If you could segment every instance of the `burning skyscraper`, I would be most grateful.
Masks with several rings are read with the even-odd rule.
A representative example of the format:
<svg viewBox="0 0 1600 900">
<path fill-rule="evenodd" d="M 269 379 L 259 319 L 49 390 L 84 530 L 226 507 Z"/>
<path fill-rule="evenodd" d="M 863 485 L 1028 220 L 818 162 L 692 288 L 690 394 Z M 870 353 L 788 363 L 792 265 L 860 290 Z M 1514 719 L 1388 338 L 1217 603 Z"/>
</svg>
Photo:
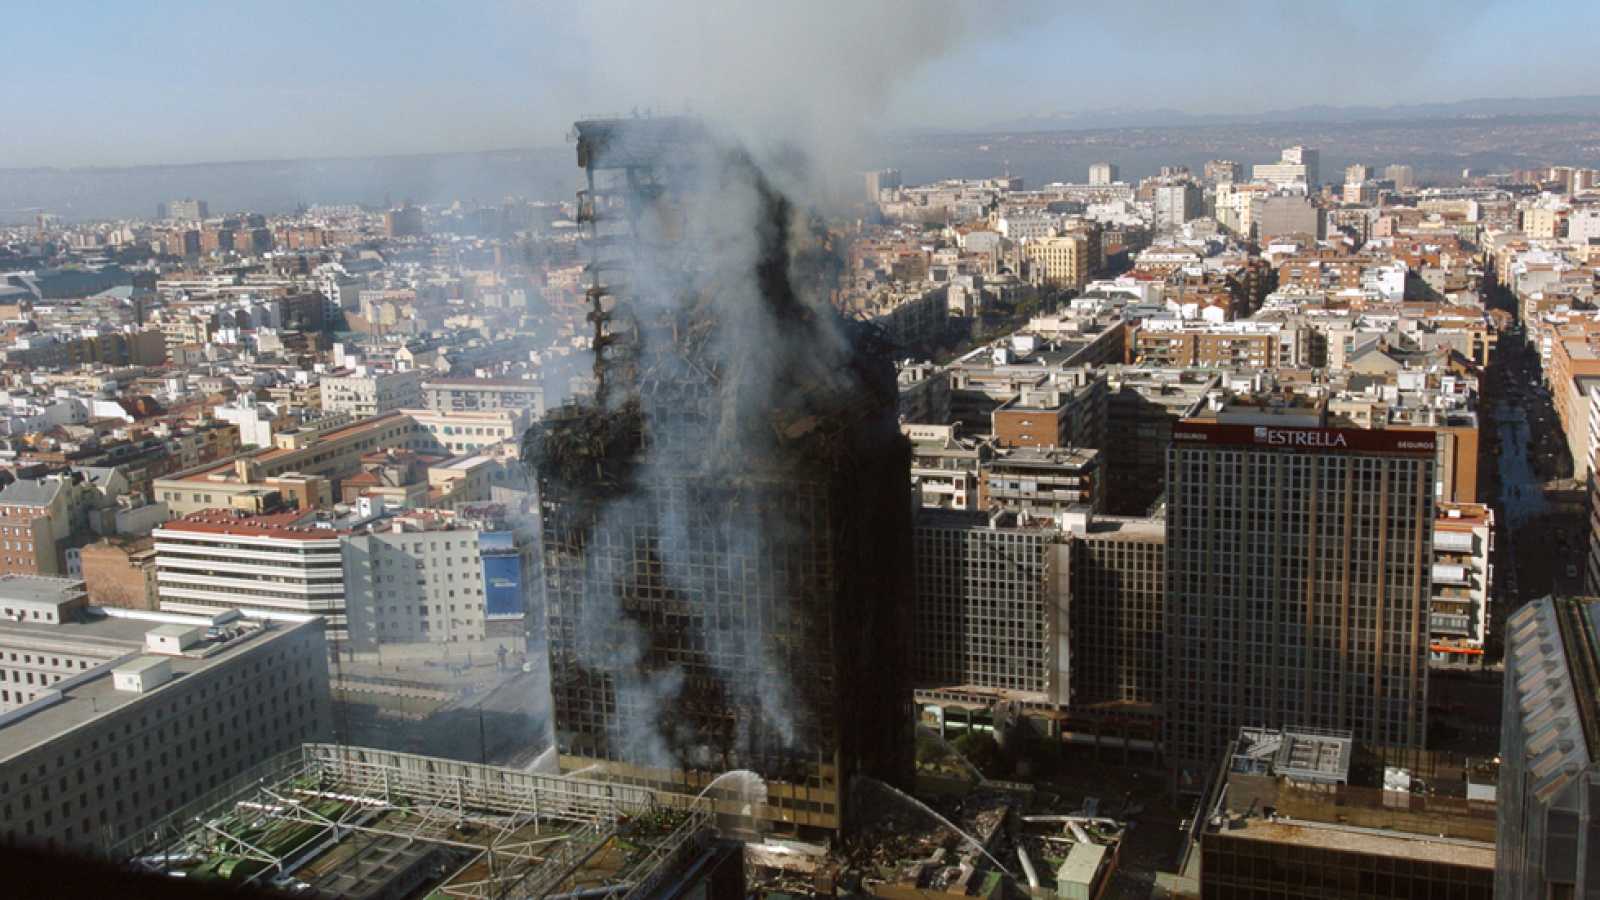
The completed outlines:
<svg viewBox="0 0 1600 900">
<path fill-rule="evenodd" d="M 589 251 L 589 295 L 595 354 L 593 394 L 556 409 L 526 437 L 524 452 L 540 486 L 555 730 L 564 769 L 596 767 L 610 778 L 693 792 L 724 771 L 749 768 L 770 785 L 757 819 L 802 834 L 838 829 L 844 821 L 849 783 L 858 775 L 903 783 L 911 770 L 909 449 L 897 428 L 895 375 L 889 347 L 872 327 L 842 318 L 828 303 L 840 257 L 818 219 L 790 199 L 799 162 L 785 157 L 769 165 L 692 118 L 585 121 L 576 126 L 578 161 L 588 180 L 577 201 Z"/>
</svg>

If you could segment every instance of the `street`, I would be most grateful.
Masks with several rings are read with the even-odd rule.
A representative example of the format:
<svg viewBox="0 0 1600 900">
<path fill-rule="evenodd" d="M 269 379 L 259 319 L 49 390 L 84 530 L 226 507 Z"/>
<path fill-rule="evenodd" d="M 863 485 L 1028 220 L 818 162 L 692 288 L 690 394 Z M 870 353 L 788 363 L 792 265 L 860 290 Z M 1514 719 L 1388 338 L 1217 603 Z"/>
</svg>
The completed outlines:
<svg viewBox="0 0 1600 900">
<path fill-rule="evenodd" d="M 1524 603 L 1550 593 L 1581 593 L 1587 536 L 1586 515 L 1579 509 L 1551 503 L 1553 482 L 1570 477 L 1573 471 L 1564 436 L 1543 380 L 1540 360 L 1517 328 L 1503 334 L 1494 364 L 1486 374 L 1488 427 L 1492 427 L 1492 444 L 1488 449 L 1495 457 L 1491 486 L 1483 495 L 1496 509 L 1498 531 L 1495 563 L 1497 583 L 1491 605 L 1490 661 L 1497 659 L 1503 641 L 1497 625 Z"/>
</svg>

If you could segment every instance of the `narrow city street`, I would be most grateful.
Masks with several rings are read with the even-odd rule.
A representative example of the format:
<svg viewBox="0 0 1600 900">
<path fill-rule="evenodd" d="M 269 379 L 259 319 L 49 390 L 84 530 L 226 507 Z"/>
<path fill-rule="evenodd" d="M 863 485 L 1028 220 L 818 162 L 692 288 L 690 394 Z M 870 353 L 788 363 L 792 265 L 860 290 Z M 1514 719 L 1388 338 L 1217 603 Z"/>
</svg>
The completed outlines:
<svg viewBox="0 0 1600 900">
<path fill-rule="evenodd" d="M 1495 507 L 1498 521 L 1495 594 L 1491 603 L 1491 623 L 1501 622 L 1524 603 L 1553 592 L 1577 593 L 1582 591 L 1585 516 L 1571 504 L 1572 462 L 1543 377 L 1539 358 L 1518 328 L 1505 332 L 1497 348 L 1497 361 L 1489 372 L 1492 384 L 1485 426 L 1493 429 L 1493 488 L 1484 495 Z M 1498 659 L 1502 634 L 1491 624 L 1490 660 Z M 1552 497 L 1561 498 L 1566 492 L 1566 503 L 1552 503 Z"/>
<path fill-rule="evenodd" d="M 1501 494 L 1499 501 L 1506 529 L 1515 531 L 1545 512 L 1548 507 L 1543 494 L 1542 481 L 1537 475 L 1530 457 L 1530 427 L 1526 407 L 1501 401 L 1492 411 L 1498 434 L 1500 451 L 1497 464 Z"/>
</svg>

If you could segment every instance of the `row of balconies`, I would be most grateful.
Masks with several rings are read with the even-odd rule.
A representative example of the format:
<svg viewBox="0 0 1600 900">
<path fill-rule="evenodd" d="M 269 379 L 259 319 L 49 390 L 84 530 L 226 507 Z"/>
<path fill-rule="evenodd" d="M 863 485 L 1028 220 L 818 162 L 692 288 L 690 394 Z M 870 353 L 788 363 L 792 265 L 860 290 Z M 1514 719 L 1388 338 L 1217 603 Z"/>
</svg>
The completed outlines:
<svg viewBox="0 0 1600 900">
<path fill-rule="evenodd" d="M 988 496 L 993 499 L 1034 500 L 1051 500 L 1061 502 L 1080 502 L 1088 500 L 1092 494 L 1087 490 L 1059 490 L 1043 491 L 1003 490 L 989 489 Z"/>
<path fill-rule="evenodd" d="M 169 585 L 163 584 L 160 589 L 160 600 L 195 601 L 229 608 L 252 607 L 280 609 L 303 613 L 324 613 L 342 610 L 344 605 L 342 595 L 336 598 L 290 598 L 268 597 L 225 590 L 209 590 L 197 586 Z"/>
<path fill-rule="evenodd" d="M 168 585 L 181 587 L 187 585 L 229 589 L 234 591 L 263 590 L 309 597 L 344 597 L 345 584 L 342 580 L 334 583 L 313 584 L 300 581 L 283 582 L 200 575 L 192 573 L 161 570 L 158 574 L 158 583 L 164 591 Z"/>
<path fill-rule="evenodd" d="M 1473 632 L 1473 620 L 1471 616 L 1446 613 L 1430 613 L 1429 620 L 1430 634 L 1441 634 L 1459 636 L 1471 636 Z"/>
</svg>

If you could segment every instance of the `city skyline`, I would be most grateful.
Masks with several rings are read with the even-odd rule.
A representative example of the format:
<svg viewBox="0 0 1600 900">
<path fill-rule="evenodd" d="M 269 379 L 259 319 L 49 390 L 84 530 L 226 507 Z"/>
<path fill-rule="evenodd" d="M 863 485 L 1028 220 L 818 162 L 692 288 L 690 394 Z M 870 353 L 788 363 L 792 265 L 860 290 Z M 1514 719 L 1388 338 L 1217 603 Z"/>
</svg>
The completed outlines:
<svg viewBox="0 0 1600 900">
<path fill-rule="evenodd" d="M 1600 26 L 1600 6 L 1471 0 L 1328 4 L 919 0 L 282 3 L 268 9 L 157 0 L 76 17 L 47 6 L 10 11 L 0 179 L 0 858 L 65 876 L 7 881 L 10 894 L 52 900 L 237 888 L 292 896 L 760 900 L 865 896 L 1281 898 L 1584 896 L 1600 888 L 1582 833 L 1600 773 L 1600 87 L 1600 58 L 1575 48 Z"/>
</svg>

